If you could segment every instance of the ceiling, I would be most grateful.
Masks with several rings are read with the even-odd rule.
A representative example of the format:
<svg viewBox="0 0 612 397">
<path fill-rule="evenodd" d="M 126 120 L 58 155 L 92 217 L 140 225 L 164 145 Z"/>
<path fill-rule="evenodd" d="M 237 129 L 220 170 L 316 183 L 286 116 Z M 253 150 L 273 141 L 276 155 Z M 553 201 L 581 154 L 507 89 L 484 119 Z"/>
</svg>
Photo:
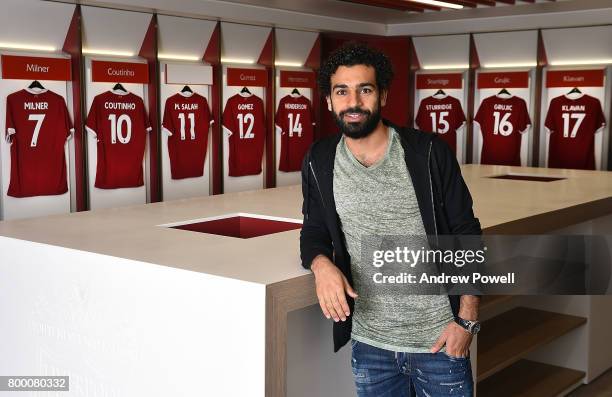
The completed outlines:
<svg viewBox="0 0 612 397">
<path fill-rule="evenodd" d="M 442 11 L 449 11 L 454 8 L 427 4 L 414 0 L 336 0 L 352 3 L 361 4 L 373 7 L 396 10 L 396 11 L 411 12 Z M 534 4 L 537 0 L 439 0 L 442 2 L 457 6 L 456 8 L 471 8 L 484 7 L 509 6 L 525 4 Z M 556 1 L 554 0 L 538 0 L 537 3 L 548 1 Z"/>
<path fill-rule="evenodd" d="M 50 0 L 123 9 L 189 17 L 202 18 L 302 30 L 350 32 L 379 35 L 432 35 L 493 31 L 609 24 L 612 19 L 612 0 L 442 0 L 447 2 L 462 5 L 463 9 L 453 9 L 419 4 L 414 0 L 179 0 Z"/>
</svg>

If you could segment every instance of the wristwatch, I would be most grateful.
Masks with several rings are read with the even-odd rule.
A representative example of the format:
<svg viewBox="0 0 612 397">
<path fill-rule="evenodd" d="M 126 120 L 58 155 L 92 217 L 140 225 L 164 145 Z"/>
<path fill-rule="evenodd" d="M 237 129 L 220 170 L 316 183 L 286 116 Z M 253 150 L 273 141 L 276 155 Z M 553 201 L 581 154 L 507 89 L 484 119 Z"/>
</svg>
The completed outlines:
<svg viewBox="0 0 612 397">
<path fill-rule="evenodd" d="M 462 319 L 462 318 L 457 316 L 454 320 L 457 324 L 463 328 L 468 332 L 473 335 L 475 335 L 480 331 L 481 323 L 478 321 L 474 321 Z"/>
</svg>

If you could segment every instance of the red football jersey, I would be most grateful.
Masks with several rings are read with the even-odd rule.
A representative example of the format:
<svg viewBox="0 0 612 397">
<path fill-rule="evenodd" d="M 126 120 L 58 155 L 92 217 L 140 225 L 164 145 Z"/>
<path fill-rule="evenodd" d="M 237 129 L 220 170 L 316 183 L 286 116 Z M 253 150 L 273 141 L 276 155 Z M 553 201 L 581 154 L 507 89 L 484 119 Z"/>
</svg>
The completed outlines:
<svg viewBox="0 0 612 397">
<path fill-rule="evenodd" d="M 592 96 L 585 95 L 573 100 L 563 95 L 552 99 L 545 121 L 545 125 L 552 133 L 550 133 L 548 166 L 552 168 L 563 168 L 595 170 L 594 148 L 595 144 L 594 134 L 606 123 L 600 101 Z"/>
<path fill-rule="evenodd" d="M 507 98 L 492 96 L 483 100 L 474 120 L 479 123 L 483 139 L 483 143 L 481 155 L 481 164 L 492 164 L 521 166 L 520 152 L 522 135 L 531 123 L 526 103 L 522 98 L 515 96 Z"/>
<path fill-rule="evenodd" d="M 196 93 L 188 96 L 178 93 L 166 99 L 162 127 L 169 132 L 168 143 L 168 150 L 170 161 L 172 179 L 181 179 L 202 176 L 208 143 L 209 127 L 212 122 L 209 108 L 206 98 Z"/>
<path fill-rule="evenodd" d="M 262 172 L 262 159 L 266 132 L 264 108 L 263 101 L 258 97 L 254 95 L 244 96 L 237 94 L 228 99 L 223 114 L 223 126 L 230 132 L 229 141 L 229 176 L 236 176 L 255 175 Z"/>
<path fill-rule="evenodd" d="M 281 144 L 279 170 L 285 172 L 300 171 L 302 161 L 314 137 L 313 128 L 313 113 L 311 103 L 309 99 L 301 95 L 297 96 L 287 95 L 280 100 L 275 119 L 275 123 L 281 130 Z"/>
<path fill-rule="evenodd" d="M 8 96 L 6 106 L 6 117 L 7 139 L 11 144 L 11 167 L 9 188 L 7 194 L 14 197 L 25 197 L 45 195 L 58 195 L 68 192 L 65 153 L 65 144 L 72 131 L 72 126 L 64 98 L 55 93 L 47 90 L 36 93 L 29 90 L 21 90 Z"/>
<path fill-rule="evenodd" d="M 415 121 L 417 125 L 421 130 L 439 133 L 441 138 L 449 145 L 454 153 L 456 153 L 456 131 L 465 123 L 466 119 L 460 101 L 456 98 L 449 96 L 438 98 L 431 96 L 421 100 Z"/>
<path fill-rule="evenodd" d="M 86 123 L 86 128 L 97 136 L 97 169 L 95 187 L 105 189 L 136 187 L 143 185 L 143 162 L 146 140 L 146 133 L 151 129 L 142 98 L 132 93 L 120 94 L 108 91 L 95 97 L 91 106 Z"/>
</svg>

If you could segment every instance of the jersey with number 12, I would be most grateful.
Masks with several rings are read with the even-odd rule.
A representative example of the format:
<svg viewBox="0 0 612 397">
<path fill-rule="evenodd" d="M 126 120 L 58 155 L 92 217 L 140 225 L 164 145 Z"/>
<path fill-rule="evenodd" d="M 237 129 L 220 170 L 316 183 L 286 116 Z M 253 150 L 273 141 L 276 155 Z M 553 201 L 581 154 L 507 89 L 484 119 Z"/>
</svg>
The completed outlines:
<svg viewBox="0 0 612 397">
<path fill-rule="evenodd" d="M 237 94 L 228 99 L 223 112 L 223 126 L 230 132 L 229 141 L 229 176 L 235 176 L 256 175 L 262 173 L 262 159 L 266 132 L 264 108 L 263 101 L 258 97 L 254 95 L 245 96 Z"/>
<path fill-rule="evenodd" d="M 552 168 L 564 168 L 594 170 L 595 166 L 594 148 L 595 144 L 594 134 L 606 124 L 600 101 L 596 98 L 585 94 L 579 98 L 573 100 L 563 95 L 552 99 L 546 118 L 545 125 L 552 133 L 550 133 L 548 166 Z"/>
<path fill-rule="evenodd" d="M 91 106 L 86 123 L 86 128 L 97 137 L 97 162 L 95 187 L 105 189 L 136 187 L 143 185 L 143 163 L 146 141 L 146 132 L 151 129 L 142 98 L 132 93 L 121 94 L 108 91 L 95 97 Z"/>
</svg>

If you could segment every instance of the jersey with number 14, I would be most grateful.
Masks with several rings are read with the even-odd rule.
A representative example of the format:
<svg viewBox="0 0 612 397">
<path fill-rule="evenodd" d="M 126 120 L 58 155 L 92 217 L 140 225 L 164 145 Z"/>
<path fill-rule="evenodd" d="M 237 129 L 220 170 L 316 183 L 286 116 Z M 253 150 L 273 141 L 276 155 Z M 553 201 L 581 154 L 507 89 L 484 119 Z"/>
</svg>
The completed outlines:
<svg viewBox="0 0 612 397">
<path fill-rule="evenodd" d="M 97 136 L 97 163 L 95 187 L 105 189 L 136 187 L 143 185 L 143 163 L 146 141 L 146 132 L 151 129 L 142 98 L 132 93 L 121 94 L 108 91 L 95 97 L 91 106 L 86 123 L 86 128 Z"/>
<path fill-rule="evenodd" d="M 255 95 L 244 96 L 237 94 L 228 99 L 223 114 L 223 126 L 230 132 L 229 141 L 229 176 L 235 176 L 256 175 L 262 173 L 262 159 L 266 132 L 263 100 Z"/>
<path fill-rule="evenodd" d="M 454 153 L 456 153 L 456 130 L 460 128 L 466 120 L 460 101 L 456 98 L 449 96 L 442 98 L 438 98 L 431 96 L 421 100 L 415 121 L 418 127 L 423 131 L 438 133 L 443 140 L 448 143 Z"/>
<path fill-rule="evenodd" d="M 579 98 L 573 100 L 563 95 L 552 99 L 544 125 L 551 131 L 549 145 L 549 153 L 548 166 L 552 168 L 564 168 L 594 170 L 595 166 L 594 150 L 595 146 L 595 133 L 606 124 L 600 101 L 596 98 L 585 94 Z"/>
<path fill-rule="evenodd" d="M 280 100 L 275 119 L 276 124 L 281 131 L 281 141 L 279 170 L 286 172 L 300 171 L 301 167 L 302 161 L 310 145 L 313 141 L 313 119 L 312 108 L 310 100 L 302 95 L 297 96 L 287 95 Z"/>
<path fill-rule="evenodd" d="M 493 164 L 515 166 L 521 166 L 521 161 L 520 155 L 522 135 L 531 123 L 526 103 L 522 98 L 515 96 L 505 98 L 494 95 L 483 100 L 474 119 L 480 125 L 483 141 L 481 156 L 481 164 Z"/>
</svg>

